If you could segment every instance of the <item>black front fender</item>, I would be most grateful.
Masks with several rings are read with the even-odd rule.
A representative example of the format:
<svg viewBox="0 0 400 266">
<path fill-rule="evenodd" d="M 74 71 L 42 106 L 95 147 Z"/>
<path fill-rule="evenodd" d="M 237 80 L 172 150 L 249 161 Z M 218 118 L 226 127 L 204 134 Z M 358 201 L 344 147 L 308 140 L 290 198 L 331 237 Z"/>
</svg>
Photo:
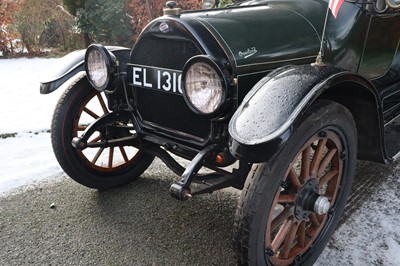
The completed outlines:
<svg viewBox="0 0 400 266">
<path fill-rule="evenodd" d="M 56 66 L 53 71 L 48 72 L 46 76 L 40 81 L 40 94 L 47 94 L 52 92 L 59 88 L 63 84 L 77 74 L 85 71 L 84 61 L 86 50 L 85 49 L 72 52 L 61 58 Z M 126 63 L 129 59 L 130 49 L 122 47 L 112 46 L 105 47 L 116 56 L 118 60 Z M 81 78 L 81 75 L 78 77 Z"/>
<path fill-rule="evenodd" d="M 332 67 L 320 67 L 308 65 L 300 66 L 288 66 L 275 70 L 258 82 L 248 94 L 239 107 L 232 118 L 229 125 L 229 131 L 231 136 L 230 149 L 231 153 L 238 159 L 253 162 L 262 162 L 267 161 L 276 154 L 283 146 L 287 140 L 292 134 L 299 122 L 299 119 L 305 111 L 324 91 L 345 81 L 360 84 L 364 87 L 369 88 L 373 87 L 368 81 L 361 77 L 338 68 Z"/>
<path fill-rule="evenodd" d="M 45 77 L 44 76 L 40 82 L 40 94 L 46 94 L 50 93 L 54 91 L 67 81 L 78 73 L 85 71 L 84 64 L 84 58 L 86 50 L 79 50 L 70 53 L 65 56 L 58 61 L 57 66 L 53 70 L 48 72 Z"/>
</svg>

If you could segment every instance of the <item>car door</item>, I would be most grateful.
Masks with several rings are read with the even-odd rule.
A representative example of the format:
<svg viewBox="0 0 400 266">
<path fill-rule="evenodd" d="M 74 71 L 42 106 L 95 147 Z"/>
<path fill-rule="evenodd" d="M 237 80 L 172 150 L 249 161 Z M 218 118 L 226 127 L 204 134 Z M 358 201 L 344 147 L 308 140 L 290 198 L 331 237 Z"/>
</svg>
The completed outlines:
<svg viewBox="0 0 400 266">
<path fill-rule="evenodd" d="M 370 4 L 366 5 L 366 9 L 370 17 L 367 36 L 365 42 L 363 56 L 360 63 L 359 70 L 360 74 L 372 80 L 374 84 L 380 92 L 383 105 L 384 118 L 386 122 L 396 116 L 400 111 L 400 54 L 398 53 L 400 36 L 400 18 L 399 9 L 388 7 L 383 0 L 374 0 L 374 7 Z"/>
</svg>

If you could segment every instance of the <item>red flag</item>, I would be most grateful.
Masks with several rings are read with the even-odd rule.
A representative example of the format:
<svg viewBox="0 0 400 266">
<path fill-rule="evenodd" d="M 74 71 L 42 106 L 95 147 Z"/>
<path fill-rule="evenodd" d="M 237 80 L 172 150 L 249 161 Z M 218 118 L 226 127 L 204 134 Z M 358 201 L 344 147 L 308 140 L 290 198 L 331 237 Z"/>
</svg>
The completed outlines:
<svg viewBox="0 0 400 266">
<path fill-rule="evenodd" d="M 345 0 L 330 0 L 329 3 L 329 8 L 330 8 L 332 13 L 335 18 L 336 18 L 340 8 L 344 1 Z"/>
</svg>

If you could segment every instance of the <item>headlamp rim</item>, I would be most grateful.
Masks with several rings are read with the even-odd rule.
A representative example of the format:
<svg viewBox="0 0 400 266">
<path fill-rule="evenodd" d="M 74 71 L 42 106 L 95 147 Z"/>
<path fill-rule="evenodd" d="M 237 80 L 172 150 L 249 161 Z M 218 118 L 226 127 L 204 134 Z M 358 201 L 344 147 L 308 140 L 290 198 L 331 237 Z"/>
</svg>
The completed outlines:
<svg viewBox="0 0 400 266">
<path fill-rule="evenodd" d="M 386 6 L 394 9 L 398 9 L 400 6 L 400 4 L 394 4 L 389 0 L 385 0 Z"/>
<path fill-rule="evenodd" d="M 186 103 L 193 112 L 203 117 L 210 118 L 218 117 L 221 113 L 225 107 L 228 99 L 228 86 L 227 79 L 223 71 L 216 61 L 209 56 L 203 55 L 198 55 L 189 59 L 186 63 L 182 71 L 182 78 L 181 82 L 183 91 L 183 96 Z M 196 63 L 205 63 L 214 69 L 218 76 L 219 76 L 222 88 L 222 94 L 220 102 L 217 108 L 213 112 L 209 113 L 203 113 L 193 105 L 188 96 L 186 91 L 186 87 L 185 83 L 188 70 Z"/>
<path fill-rule="evenodd" d="M 104 46 L 100 44 L 91 44 L 87 49 L 85 55 L 85 69 L 86 75 L 92 87 L 101 92 L 109 89 L 110 85 L 112 85 L 114 80 L 115 74 L 116 59 L 114 55 L 110 52 Z M 97 50 L 103 56 L 106 66 L 107 77 L 107 81 L 101 86 L 100 87 L 96 86 L 94 82 L 91 79 L 89 74 L 88 63 L 87 65 L 89 55 L 93 50 Z"/>
</svg>

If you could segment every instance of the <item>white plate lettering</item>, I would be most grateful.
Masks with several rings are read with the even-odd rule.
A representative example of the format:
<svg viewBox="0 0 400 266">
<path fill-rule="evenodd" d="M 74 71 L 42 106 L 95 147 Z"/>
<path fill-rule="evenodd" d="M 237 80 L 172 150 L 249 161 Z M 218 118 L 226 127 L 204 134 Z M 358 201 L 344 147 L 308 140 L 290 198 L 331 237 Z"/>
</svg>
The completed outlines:
<svg viewBox="0 0 400 266">
<path fill-rule="evenodd" d="M 171 93 L 182 94 L 181 79 L 182 79 L 181 72 L 176 70 L 157 68 L 145 66 L 136 65 L 132 65 L 132 82 L 133 86 L 150 89 L 159 90 Z"/>
</svg>

